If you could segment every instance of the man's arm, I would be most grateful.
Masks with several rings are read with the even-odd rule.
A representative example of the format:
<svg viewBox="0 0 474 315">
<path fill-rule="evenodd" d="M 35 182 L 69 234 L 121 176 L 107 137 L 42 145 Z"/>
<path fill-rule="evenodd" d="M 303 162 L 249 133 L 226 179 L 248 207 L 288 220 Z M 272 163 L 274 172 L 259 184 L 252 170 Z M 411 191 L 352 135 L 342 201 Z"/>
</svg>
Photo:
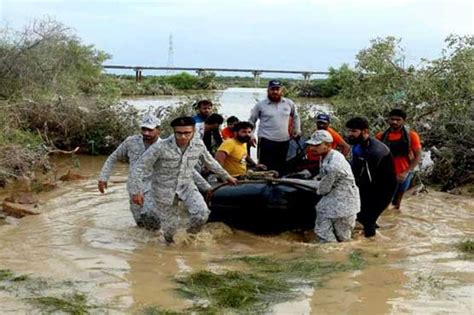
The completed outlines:
<svg viewBox="0 0 474 315">
<path fill-rule="evenodd" d="M 335 182 L 337 178 L 337 173 L 338 172 L 330 170 L 325 176 L 324 175 L 320 181 L 319 188 L 318 186 L 317 193 L 319 195 L 325 195 L 329 193 L 333 188 Z"/>
<path fill-rule="evenodd" d="M 250 116 L 248 120 L 251 123 L 255 126 L 256 123 L 259 118 L 259 111 L 260 111 L 259 107 L 259 103 L 258 103 L 252 108 Z"/>
<path fill-rule="evenodd" d="M 224 162 L 227 157 L 228 154 L 226 152 L 222 151 L 217 151 L 215 156 L 215 160 L 222 166 L 224 166 Z"/>
<path fill-rule="evenodd" d="M 213 188 L 212 187 L 201 175 L 195 168 L 193 171 L 193 179 L 200 192 L 206 192 Z"/>
<path fill-rule="evenodd" d="M 218 175 L 222 179 L 232 184 L 236 184 L 237 180 L 228 173 L 211 155 L 207 150 L 203 150 L 203 152 L 201 156 L 204 163 L 207 168 Z"/>
<path fill-rule="evenodd" d="M 254 128 L 252 131 L 252 134 L 251 139 L 249 143 L 250 145 L 255 147 L 257 142 L 256 143 L 255 130 L 256 122 L 258 121 L 260 114 L 260 103 L 257 103 L 253 108 L 251 111 L 251 114 L 248 120 L 249 122 L 253 124 Z"/>
<path fill-rule="evenodd" d="M 347 142 L 346 143 L 343 139 L 339 145 L 341 153 L 346 157 L 349 155 L 350 151 L 350 146 Z"/>
<path fill-rule="evenodd" d="M 291 105 L 293 109 L 293 117 L 294 129 L 293 133 L 294 136 L 299 135 L 301 135 L 301 123 L 299 113 L 298 113 L 296 105 L 292 102 Z"/>
<path fill-rule="evenodd" d="M 162 152 L 161 147 L 162 147 L 161 142 L 152 145 L 138 160 L 135 164 L 131 171 L 129 181 L 129 191 L 133 196 L 132 201 L 137 204 L 143 204 L 143 191 L 144 187 L 143 178 L 150 177 L 153 172 L 153 166 L 160 157 Z"/>
<path fill-rule="evenodd" d="M 399 174 L 397 178 L 399 182 L 403 182 L 406 178 L 408 175 L 408 173 L 412 172 L 420 162 L 422 153 L 420 139 L 418 135 L 414 132 L 410 132 L 411 142 L 411 149 L 413 156 L 413 157 L 410 161 L 408 169 L 403 173 Z"/>
<path fill-rule="evenodd" d="M 108 157 L 103 166 L 99 176 L 98 184 L 98 188 L 101 193 L 104 193 L 107 187 L 107 183 L 113 168 L 117 160 L 126 158 L 128 149 L 127 140 L 123 141 L 113 153 Z"/>
</svg>

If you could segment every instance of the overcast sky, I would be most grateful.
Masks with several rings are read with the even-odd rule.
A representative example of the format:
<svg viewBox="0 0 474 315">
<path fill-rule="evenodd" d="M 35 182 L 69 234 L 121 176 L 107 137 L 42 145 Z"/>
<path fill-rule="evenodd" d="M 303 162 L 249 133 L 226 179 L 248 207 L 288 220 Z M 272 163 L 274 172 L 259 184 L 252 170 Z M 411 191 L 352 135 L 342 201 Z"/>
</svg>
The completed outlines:
<svg viewBox="0 0 474 315">
<path fill-rule="evenodd" d="M 337 67 L 344 63 L 353 64 L 355 55 L 360 49 L 369 46 L 370 39 L 391 35 L 402 38 L 402 44 L 406 50 L 408 64 L 418 64 L 421 57 L 431 58 L 437 57 L 444 46 L 444 40 L 448 34 L 473 34 L 473 0 L 293 0 L 196 0 L 114 1 L 98 0 L 92 1 L 0 0 L 0 15 L 3 25 L 19 28 L 37 18 L 49 16 L 73 28 L 83 41 L 109 53 L 113 56 L 109 64 L 144 65 L 167 66 L 169 35 L 173 34 L 174 66 L 256 68 L 325 71 L 331 66 Z"/>
</svg>

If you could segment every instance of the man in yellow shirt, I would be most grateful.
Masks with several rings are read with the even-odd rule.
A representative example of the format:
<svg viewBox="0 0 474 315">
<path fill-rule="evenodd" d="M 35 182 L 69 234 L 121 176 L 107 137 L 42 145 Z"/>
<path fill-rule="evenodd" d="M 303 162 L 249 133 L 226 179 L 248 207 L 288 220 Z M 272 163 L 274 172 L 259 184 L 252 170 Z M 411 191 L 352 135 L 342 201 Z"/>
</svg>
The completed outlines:
<svg viewBox="0 0 474 315">
<path fill-rule="evenodd" d="M 247 171 L 247 165 L 252 167 L 254 166 L 258 169 L 266 169 L 265 165 L 257 164 L 247 155 L 247 143 L 250 139 L 253 128 L 252 124 L 248 122 L 238 122 L 233 126 L 234 138 L 227 139 L 221 144 L 216 153 L 215 158 L 231 176 L 239 176 L 244 175 Z"/>
</svg>

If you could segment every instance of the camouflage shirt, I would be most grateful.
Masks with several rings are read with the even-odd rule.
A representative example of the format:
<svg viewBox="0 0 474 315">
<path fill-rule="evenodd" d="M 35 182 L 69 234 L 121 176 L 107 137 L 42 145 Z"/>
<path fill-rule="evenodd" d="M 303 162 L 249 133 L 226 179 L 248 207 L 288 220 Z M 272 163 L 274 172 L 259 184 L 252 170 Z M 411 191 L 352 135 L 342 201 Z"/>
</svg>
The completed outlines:
<svg viewBox="0 0 474 315">
<path fill-rule="evenodd" d="M 129 171 L 129 178 L 130 178 L 132 170 L 135 164 L 143 154 L 150 146 L 144 143 L 142 135 L 134 135 L 126 138 L 106 160 L 99 176 L 99 181 L 108 181 L 114 165 L 118 161 L 127 162 L 130 164 Z M 201 191 L 205 191 L 211 188 L 211 187 L 203 177 L 196 171 L 193 176 L 197 186 Z M 144 191 L 149 191 L 151 184 L 151 177 L 142 179 L 145 184 Z M 130 182 L 127 183 L 127 188 L 130 193 Z M 155 144 L 161 142 L 163 139 L 158 139 Z"/>
<path fill-rule="evenodd" d="M 227 179 L 231 177 L 208 152 L 202 140 L 194 137 L 184 152 L 177 146 L 174 135 L 158 143 L 153 144 L 143 155 L 136 164 L 131 173 L 130 182 L 130 193 L 135 194 L 143 192 L 144 186 L 142 178 L 152 177 L 152 189 L 154 190 L 155 196 L 161 203 L 168 204 L 172 204 L 176 195 L 183 200 L 189 192 L 195 188 L 193 177 L 196 165 L 201 158 L 207 168 L 219 175 L 223 179 Z"/>
<path fill-rule="evenodd" d="M 323 196 L 316 206 L 317 216 L 328 218 L 339 218 L 354 215 L 360 211 L 360 201 L 359 192 L 349 163 L 341 153 L 335 150 L 331 150 L 321 162 L 320 173 L 319 177 L 321 178 L 319 186 L 316 193 Z"/>
</svg>

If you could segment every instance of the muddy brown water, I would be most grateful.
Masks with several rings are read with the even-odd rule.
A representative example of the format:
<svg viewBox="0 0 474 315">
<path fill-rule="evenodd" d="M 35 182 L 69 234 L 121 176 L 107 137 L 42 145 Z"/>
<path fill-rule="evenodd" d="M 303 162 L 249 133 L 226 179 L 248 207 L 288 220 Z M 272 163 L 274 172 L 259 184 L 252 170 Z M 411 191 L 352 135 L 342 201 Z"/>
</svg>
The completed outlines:
<svg viewBox="0 0 474 315">
<path fill-rule="evenodd" d="M 190 306 L 190 302 L 177 295 L 172 277 L 184 272 L 207 269 L 214 270 L 225 268 L 215 261 L 229 256 L 267 254 L 282 256 L 291 251 L 303 251 L 317 247 L 323 257 L 337 259 L 355 249 L 362 250 L 366 255 L 378 257 L 361 270 L 334 274 L 320 287 L 303 289 L 296 300 L 275 305 L 268 312 L 274 314 L 397 314 L 401 313 L 468 314 L 474 312 L 474 262 L 462 256 L 454 247 L 454 243 L 474 236 L 474 201 L 469 197 L 452 195 L 433 191 L 405 199 L 402 212 L 387 210 L 379 221 L 381 226 L 378 237 L 371 241 L 357 235 L 351 243 L 328 245 L 316 245 L 303 243 L 290 234 L 268 237 L 259 236 L 231 229 L 221 224 L 211 224 L 193 240 L 188 242 L 185 232 L 178 233 L 176 246 L 166 247 L 160 234 L 145 231 L 135 227 L 129 208 L 125 185 L 127 165 L 117 165 L 107 193 L 103 196 L 97 191 L 95 178 L 104 161 L 104 157 L 80 157 L 80 173 L 91 178 L 75 182 L 60 182 L 59 188 L 51 192 L 39 194 L 41 215 L 26 217 L 0 226 L 0 269 L 10 269 L 16 272 L 57 280 L 75 281 L 80 291 L 85 292 L 95 300 L 110 306 L 110 313 L 132 313 L 148 305 L 158 305 L 165 309 L 178 310 Z M 32 306 L 13 296 L 0 290 L 0 313 L 32 313 Z"/>
</svg>

